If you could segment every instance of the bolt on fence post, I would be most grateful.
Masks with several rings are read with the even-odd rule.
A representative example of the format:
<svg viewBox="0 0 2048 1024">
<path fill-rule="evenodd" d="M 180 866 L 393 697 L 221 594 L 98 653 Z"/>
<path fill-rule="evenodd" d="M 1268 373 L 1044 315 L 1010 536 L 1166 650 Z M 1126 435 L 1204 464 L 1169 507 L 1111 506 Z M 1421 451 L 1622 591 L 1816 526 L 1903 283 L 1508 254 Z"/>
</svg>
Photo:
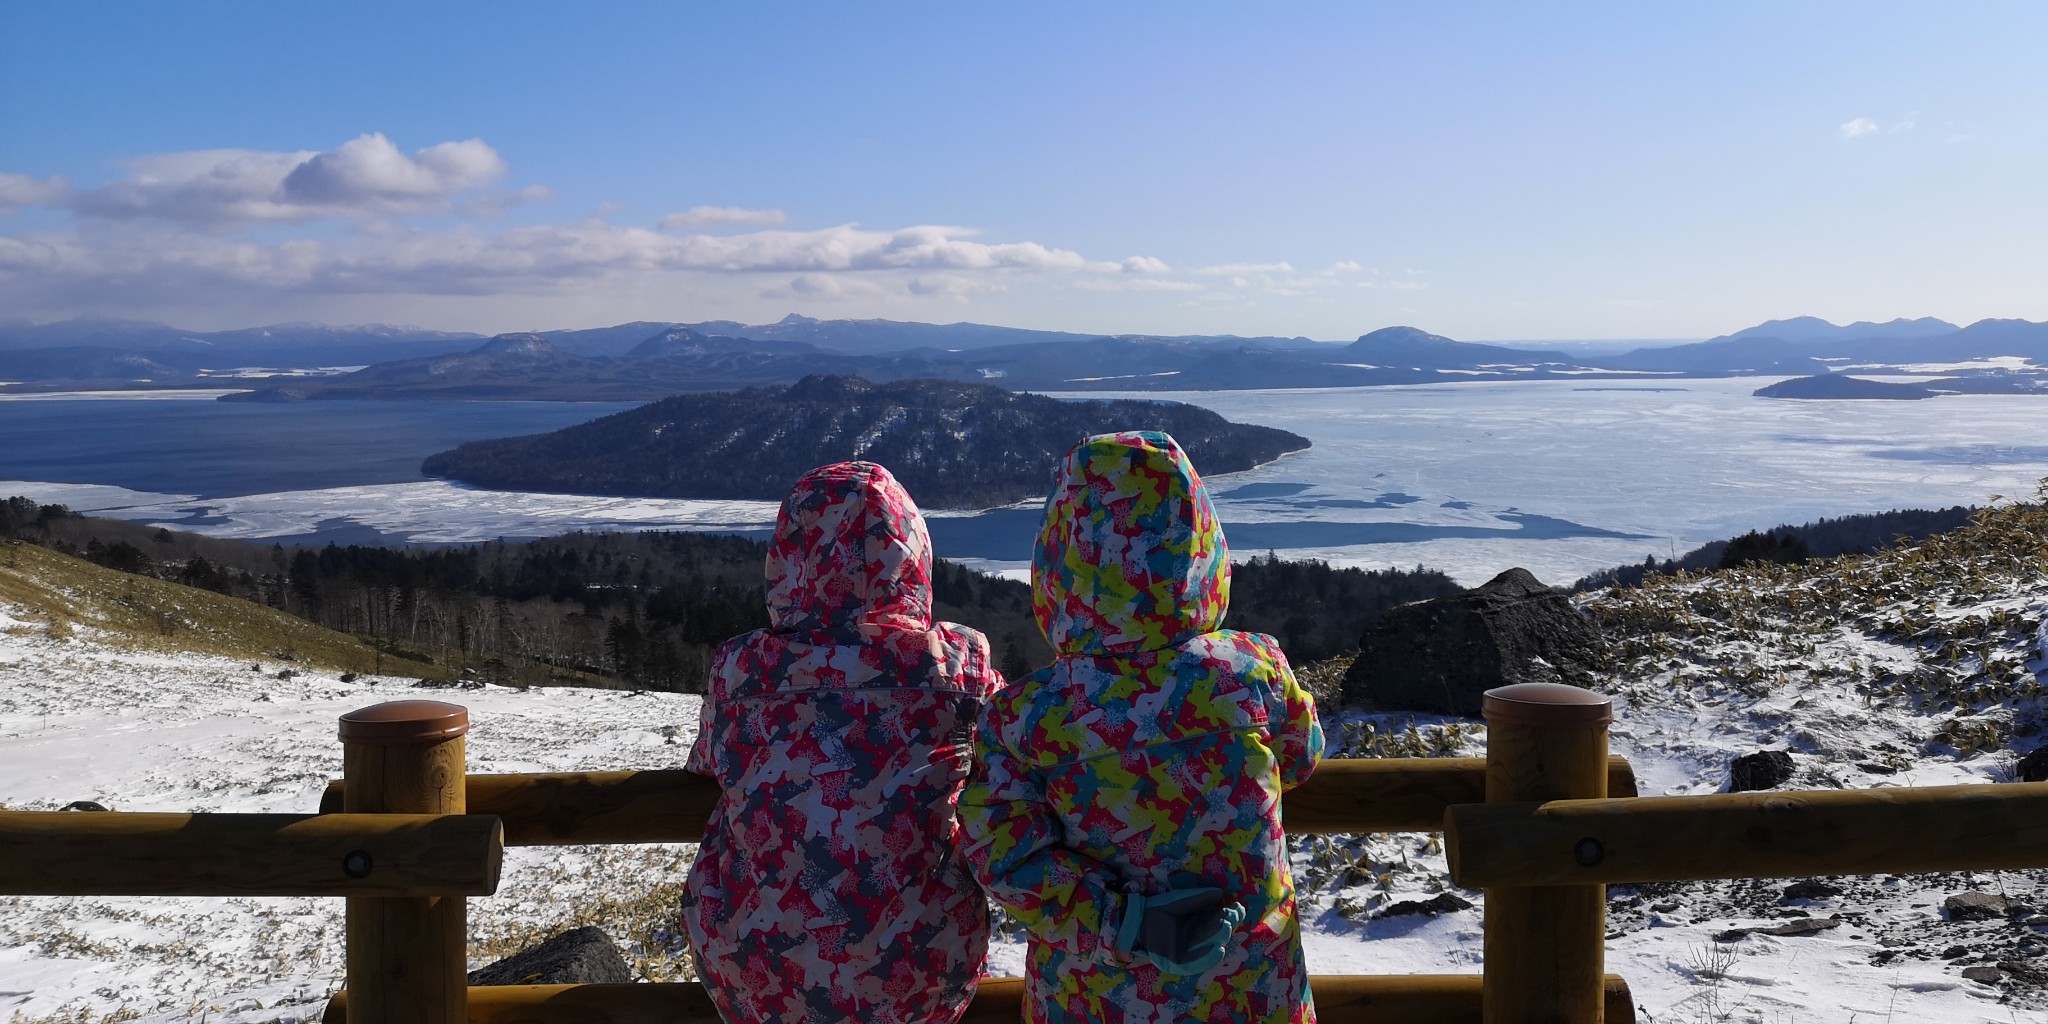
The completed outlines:
<svg viewBox="0 0 2048 1024">
<path fill-rule="evenodd" d="M 465 1024 L 467 1009 L 467 947 L 466 900 L 461 897 L 355 898 L 346 900 L 345 933 L 349 1019 L 355 1024 Z M 466 813 L 465 740 L 469 720 L 464 707 L 435 701 L 401 701 L 376 705 L 342 715 L 339 730 L 344 749 L 344 813 Z M 366 853 L 351 853 L 340 867 L 352 877 L 368 877 L 379 869 Z"/>
<path fill-rule="evenodd" d="M 1605 886 L 1593 885 L 1487 888 L 1484 896 L 1483 1021 L 1487 1024 L 1600 1024 L 1603 1020 Z M 1488 690 L 1482 708 L 1488 725 L 1486 803 L 1605 797 L 1607 793 L 1608 725 L 1613 716 L 1610 698 L 1581 688 L 1555 683 L 1523 683 Z M 1582 863 L 1603 855 L 1589 839 L 1592 848 L 1573 850 Z"/>
</svg>

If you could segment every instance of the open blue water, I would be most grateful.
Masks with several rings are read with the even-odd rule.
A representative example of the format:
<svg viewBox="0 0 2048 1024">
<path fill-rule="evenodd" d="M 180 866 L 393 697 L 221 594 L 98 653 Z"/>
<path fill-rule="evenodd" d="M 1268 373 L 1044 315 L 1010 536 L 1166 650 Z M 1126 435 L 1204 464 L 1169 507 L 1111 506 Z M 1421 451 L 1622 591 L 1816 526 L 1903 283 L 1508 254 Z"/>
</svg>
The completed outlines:
<svg viewBox="0 0 2048 1024">
<path fill-rule="evenodd" d="M 426 456 L 471 440 L 545 432 L 634 407 L 639 403 L 450 402 L 363 401 L 359 402 L 248 403 L 168 399 L 86 399 L 68 400 L 0 401 L 0 479 L 112 485 L 138 491 L 218 497 L 424 480 L 418 468 Z"/>
<path fill-rule="evenodd" d="M 1860 512 L 1981 503 L 1996 495 L 2031 495 L 2048 468 L 2048 396 L 1953 396 L 1918 402 L 1801 402 L 1752 398 L 1749 392 L 1771 380 L 1662 381 L 1653 389 L 1542 381 L 1347 389 L 1159 394 L 1211 408 L 1234 420 L 1282 427 L 1310 437 L 1315 446 L 1254 470 L 1210 480 L 1234 552 L 1317 558 L 1367 567 L 1432 565 L 1470 583 L 1517 564 L 1552 582 L 1758 528 Z M 465 440 L 546 431 L 628 407 L 621 404 L 331 402 L 284 404 L 100 400 L 0 401 L 0 491 L 217 535 L 257 538 L 446 543 L 592 529 L 685 529 L 759 533 L 773 518 L 773 503 L 630 499 L 485 491 L 420 478 L 420 459 Z M 983 511 L 927 510 L 939 554 L 1012 573 L 1027 561 L 1040 510 L 1027 504 Z"/>
</svg>

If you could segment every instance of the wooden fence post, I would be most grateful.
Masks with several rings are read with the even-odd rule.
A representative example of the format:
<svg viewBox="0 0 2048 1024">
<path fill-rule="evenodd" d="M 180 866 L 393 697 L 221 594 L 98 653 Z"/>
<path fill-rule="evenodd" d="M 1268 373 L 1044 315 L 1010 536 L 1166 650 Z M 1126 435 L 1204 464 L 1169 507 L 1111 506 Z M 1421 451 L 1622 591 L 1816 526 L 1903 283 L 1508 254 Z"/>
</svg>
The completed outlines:
<svg viewBox="0 0 2048 1024">
<path fill-rule="evenodd" d="M 346 980 L 351 994 L 351 1018 L 359 1024 L 465 1024 L 467 1013 L 467 948 L 466 899 L 458 897 L 350 898 L 345 903 Z M 433 701 L 402 701 L 376 705 L 343 715 L 340 720 L 346 788 L 344 812 L 465 814 L 465 739 L 469 721 L 464 707 Z M 347 863 L 343 870 L 368 872 L 374 865 Z"/>
<path fill-rule="evenodd" d="M 1597 884 L 1532 888 L 1487 888 L 1484 896 L 1483 1021 L 1487 1024 L 1602 1024 L 1605 925 L 1605 886 Z M 1488 726 L 1486 803 L 1518 802 L 1607 796 L 1608 728 L 1612 715 L 1610 699 L 1590 691 L 1556 683 L 1523 683 L 1486 691 L 1482 707 Z"/>
</svg>

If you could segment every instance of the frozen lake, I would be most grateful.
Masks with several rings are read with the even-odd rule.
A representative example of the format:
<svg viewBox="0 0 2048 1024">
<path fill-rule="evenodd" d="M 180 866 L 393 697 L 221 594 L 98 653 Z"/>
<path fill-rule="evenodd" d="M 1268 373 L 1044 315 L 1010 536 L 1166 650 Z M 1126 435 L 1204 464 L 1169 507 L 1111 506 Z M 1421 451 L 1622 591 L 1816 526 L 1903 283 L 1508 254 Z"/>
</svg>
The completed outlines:
<svg viewBox="0 0 2048 1024">
<path fill-rule="evenodd" d="M 1749 393 L 1776 378 L 1627 382 L 1539 381 L 1344 389 L 1131 394 L 1200 404 L 1238 421 L 1282 427 L 1310 437 L 1315 447 L 1258 469 L 1210 478 L 1233 550 L 1370 567 L 1430 565 L 1472 584 L 1517 564 L 1554 583 L 1753 529 L 1861 512 L 1982 503 L 1994 495 L 2027 495 L 2048 471 L 2048 397 L 1952 396 L 1916 402 L 1766 400 Z M 546 431 L 623 408 L 617 404 L 332 402 L 269 406 L 200 402 L 71 399 L 0 403 L 0 495 L 19 493 L 89 511 L 235 538 L 444 543 L 553 534 L 578 529 L 679 529 L 758 533 L 773 519 L 773 502 L 610 498 L 489 491 L 420 478 L 419 459 L 464 439 Z M 1039 510 L 1028 505 L 975 512 L 930 512 L 940 554 L 1010 573 L 1024 566 Z"/>
</svg>

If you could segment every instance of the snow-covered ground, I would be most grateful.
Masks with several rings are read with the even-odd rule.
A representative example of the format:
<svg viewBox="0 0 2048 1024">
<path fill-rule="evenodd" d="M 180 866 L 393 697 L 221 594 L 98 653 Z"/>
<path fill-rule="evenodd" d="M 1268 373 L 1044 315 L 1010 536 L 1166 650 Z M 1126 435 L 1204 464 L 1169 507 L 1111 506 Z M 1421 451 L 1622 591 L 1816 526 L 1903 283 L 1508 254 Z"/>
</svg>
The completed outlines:
<svg viewBox="0 0 2048 1024">
<path fill-rule="evenodd" d="M 2005 739 L 2037 730 L 2048 602 L 2042 558 L 1983 561 L 1951 550 L 1921 562 L 1805 573 L 1763 568 L 1596 599 L 1589 609 L 1621 643 L 1613 750 L 1632 759 L 1645 793 L 1708 793 L 1725 787 L 1730 758 L 1761 749 L 1790 750 L 1803 787 L 1993 783 L 2010 777 L 2014 757 Z M 677 767 L 694 735 L 696 697 L 571 689 L 419 690 L 405 679 L 352 680 L 304 667 L 135 651 L 83 628 L 53 640 L 24 611 L 0 605 L 0 805 L 39 810 L 90 799 L 119 810 L 310 811 L 341 764 L 334 723 L 342 712 L 383 700 L 432 696 L 470 708 L 472 772 Z M 1809 888 L 1786 896 L 1787 880 L 1620 887 L 1611 891 L 1608 969 L 1627 978 L 1648 1022 L 2040 1022 L 2048 917 L 2025 913 L 1979 922 L 1949 920 L 1943 900 L 1976 890 L 2048 906 L 2042 872 L 1834 879 L 1837 894 Z M 126 1009 L 146 1024 L 202 1018 L 217 1024 L 315 1020 L 342 971 L 339 899 L 0 898 L 0 1015 L 94 1021 Z M 1480 893 L 1449 889 L 1436 837 L 1409 834 L 1295 839 L 1310 965 L 1317 974 L 1477 972 L 1482 922 L 1478 906 L 1434 915 L 1387 915 L 1389 907 L 1449 892 L 1478 905 Z M 478 964 L 515 939 L 573 923 L 603 900 L 628 900 L 680 878 L 689 850 L 604 847 L 510 850 L 499 895 L 470 901 Z M 1404 743 L 1470 754 L 1483 750 L 1483 732 L 1467 722 L 1364 717 L 1352 713 L 1329 722 L 1335 753 L 1400 752 Z M 992 973 L 1017 974 L 1023 952 L 1012 936 L 996 944 Z M 1809 934 L 1728 933 L 1833 918 Z M 1961 970 L 1995 966 L 2001 980 L 1969 981 Z"/>
</svg>

